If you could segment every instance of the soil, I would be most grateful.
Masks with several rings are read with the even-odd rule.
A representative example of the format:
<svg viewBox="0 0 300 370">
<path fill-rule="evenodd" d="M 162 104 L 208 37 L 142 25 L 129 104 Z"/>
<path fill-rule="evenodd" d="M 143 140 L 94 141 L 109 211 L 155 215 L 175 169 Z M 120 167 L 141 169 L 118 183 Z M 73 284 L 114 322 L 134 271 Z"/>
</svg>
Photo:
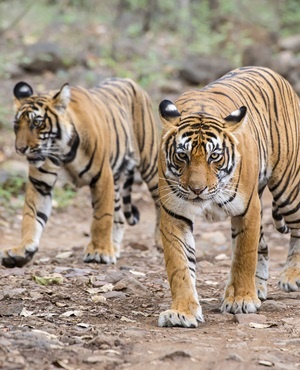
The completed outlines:
<svg viewBox="0 0 300 370">
<path fill-rule="evenodd" d="M 206 322 L 194 329 L 158 327 L 158 316 L 160 312 L 170 307 L 171 301 L 162 252 L 153 246 L 154 208 L 148 192 L 144 186 L 136 184 L 134 200 L 140 211 L 141 219 L 138 225 L 126 229 L 122 255 L 115 265 L 84 264 L 82 258 L 88 241 L 91 210 L 89 193 L 87 187 L 78 191 L 74 203 L 62 212 L 54 209 L 42 238 L 40 249 L 29 264 L 22 268 L 8 269 L 0 266 L 0 368 L 37 370 L 52 369 L 166 369 L 261 369 L 265 367 L 288 369 L 300 369 L 300 292 L 286 293 L 277 288 L 277 278 L 286 258 L 288 238 L 276 232 L 271 221 L 271 201 L 269 195 L 265 196 L 264 226 L 267 240 L 271 248 L 269 291 L 268 299 L 263 302 L 258 314 L 244 315 L 221 314 L 220 310 L 222 293 L 227 280 L 230 264 L 230 221 L 211 224 L 199 219 L 194 231 L 197 248 L 197 288 Z M 13 218 L 0 226 L 0 248 L 8 248 L 20 241 L 21 210 Z M 49 276 L 53 278 L 50 285 L 40 285 L 39 280 L 50 282 Z"/>
</svg>

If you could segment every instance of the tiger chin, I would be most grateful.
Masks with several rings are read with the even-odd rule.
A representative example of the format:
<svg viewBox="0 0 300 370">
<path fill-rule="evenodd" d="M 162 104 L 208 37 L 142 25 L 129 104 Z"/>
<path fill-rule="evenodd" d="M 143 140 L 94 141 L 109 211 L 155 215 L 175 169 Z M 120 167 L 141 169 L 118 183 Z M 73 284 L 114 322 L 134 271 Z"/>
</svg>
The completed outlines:
<svg viewBox="0 0 300 370">
<path fill-rule="evenodd" d="M 282 233 L 290 233 L 290 243 L 286 262 L 279 279 L 279 287 L 286 292 L 300 291 L 300 180 L 300 108 L 299 99 L 288 82 L 282 77 L 269 69 L 260 67 L 244 67 L 232 71 L 203 88 L 185 92 L 173 103 L 167 99 L 161 102 L 159 108 L 163 129 L 159 157 L 159 192 L 161 204 L 161 216 L 160 227 L 164 251 L 165 262 L 172 298 L 172 307 L 159 315 L 158 326 L 172 326 L 195 327 L 204 320 L 196 289 L 196 263 L 193 230 L 194 219 L 200 213 L 211 219 L 231 217 L 232 239 L 232 262 L 228 281 L 225 289 L 221 311 L 235 314 L 242 313 L 255 313 L 267 297 L 267 287 L 269 250 L 263 234 L 261 197 L 266 186 L 273 195 L 272 213 L 276 229 Z"/>
<path fill-rule="evenodd" d="M 79 87 L 70 87 L 67 83 L 58 91 L 39 94 L 34 94 L 32 87 L 24 82 L 18 82 L 14 88 L 15 117 L 14 124 L 16 152 L 27 159 L 29 166 L 29 176 L 23 210 L 21 243 L 17 247 L 0 252 L 0 260 L 5 267 L 21 267 L 30 261 L 38 249 L 40 238 L 51 212 L 52 194 L 61 167 L 69 174 L 76 186 L 89 186 L 92 200 L 93 214 L 90 233 L 91 239 L 85 251 L 84 261 L 108 264 L 115 263 L 120 253 L 126 219 L 128 224 L 133 225 L 139 221 L 139 210 L 132 204 L 131 195 L 135 170 L 139 171 L 148 187 L 156 206 L 157 220 L 155 235 L 157 244 L 161 243 L 158 225 L 159 216 L 157 159 L 158 155 L 158 141 L 155 122 L 152 111 L 150 98 L 145 91 L 130 79 L 106 79 L 96 88 L 86 89 Z"/>
</svg>

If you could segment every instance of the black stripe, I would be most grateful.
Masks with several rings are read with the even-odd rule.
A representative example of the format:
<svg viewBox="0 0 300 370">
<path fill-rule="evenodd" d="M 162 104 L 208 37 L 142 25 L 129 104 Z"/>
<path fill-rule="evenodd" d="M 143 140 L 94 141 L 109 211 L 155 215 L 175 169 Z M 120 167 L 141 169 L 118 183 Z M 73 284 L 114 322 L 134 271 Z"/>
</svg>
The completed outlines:
<svg viewBox="0 0 300 370">
<path fill-rule="evenodd" d="M 193 231 L 193 222 L 189 219 L 181 215 L 179 215 L 175 213 L 168 209 L 162 204 L 162 207 L 166 213 L 172 217 L 184 222 L 187 224 L 191 231 L 192 233 Z"/>
</svg>

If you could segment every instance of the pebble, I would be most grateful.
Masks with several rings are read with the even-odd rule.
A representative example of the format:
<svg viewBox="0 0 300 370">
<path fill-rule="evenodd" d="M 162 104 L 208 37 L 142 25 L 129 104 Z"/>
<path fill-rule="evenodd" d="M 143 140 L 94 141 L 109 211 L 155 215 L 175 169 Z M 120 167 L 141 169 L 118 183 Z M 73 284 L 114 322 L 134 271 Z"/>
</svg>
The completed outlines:
<svg viewBox="0 0 300 370">
<path fill-rule="evenodd" d="M 235 321 L 239 324 L 244 325 L 248 325 L 252 322 L 257 323 L 264 323 L 267 321 L 267 317 L 265 315 L 251 314 L 235 314 Z"/>
</svg>

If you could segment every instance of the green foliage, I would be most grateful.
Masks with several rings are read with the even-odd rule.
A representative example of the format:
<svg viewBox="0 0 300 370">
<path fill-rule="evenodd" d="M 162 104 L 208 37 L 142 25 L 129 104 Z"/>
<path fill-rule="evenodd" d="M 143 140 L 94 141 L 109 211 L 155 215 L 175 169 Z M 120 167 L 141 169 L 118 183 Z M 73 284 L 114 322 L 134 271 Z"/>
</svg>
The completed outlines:
<svg viewBox="0 0 300 370">
<path fill-rule="evenodd" d="M 62 187 L 55 187 L 54 189 L 54 193 L 53 198 L 55 201 L 56 207 L 58 210 L 62 210 L 72 204 L 74 199 L 76 195 L 76 189 L 74 189 L 74 187 L 69 184 L 66 184 Z"/>
<path fill-rule="evenodd" d="M 25 195 L 27 180 L 26 178 L 19 176 L 10 176 L 4 183 L 0 185 L 0 205 L 13 210 L 23 207 Z M 63 209 L 72 204 L 73 201 L 76 195 L 76 190 L 70 184 L 66 184 L 62 187 L 55 187 L 53 196 L 55 208 L 59 210 Z"/>
</svg>

